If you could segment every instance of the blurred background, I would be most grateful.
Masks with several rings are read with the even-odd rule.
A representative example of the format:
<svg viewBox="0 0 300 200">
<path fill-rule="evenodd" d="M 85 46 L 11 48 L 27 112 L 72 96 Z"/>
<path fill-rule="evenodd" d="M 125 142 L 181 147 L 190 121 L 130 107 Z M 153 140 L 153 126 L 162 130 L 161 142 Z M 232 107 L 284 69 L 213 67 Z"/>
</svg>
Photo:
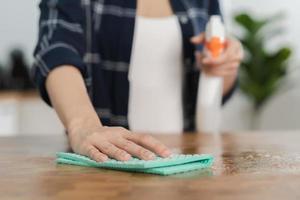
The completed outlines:
<svg viewBox="0 0 300 200">
<path fill-rule="evenodd" d="M 241 67 L 240 78 L 240 88 L 223 110 L 223 121 L 222 130 L 237 132 L 247 130 L 300 130 L 300 124 L 300 69 L 300 25 L 298 21 L 300 14 L 298 10 L 300 2 L 289 0 L 284 1 L 276 0 L 253 0 L 249 1 L 227 0 L 220 0 L 224 14 L 225 20 L 229 33 L 242 41 L 246 52 L 246 58 Z M 37 39 L 37 26 L 39 14 L 38 6 L 39 0 L 28 0 L 24 1 L 10 0 L 0 2 L 0 122 L 0 136 L 22 134 L 63 134 L 63 128 L 54 111 L 41 101 L 29 77 L 29 69 L 33 61 L 32 53 Z"/>
</svg>

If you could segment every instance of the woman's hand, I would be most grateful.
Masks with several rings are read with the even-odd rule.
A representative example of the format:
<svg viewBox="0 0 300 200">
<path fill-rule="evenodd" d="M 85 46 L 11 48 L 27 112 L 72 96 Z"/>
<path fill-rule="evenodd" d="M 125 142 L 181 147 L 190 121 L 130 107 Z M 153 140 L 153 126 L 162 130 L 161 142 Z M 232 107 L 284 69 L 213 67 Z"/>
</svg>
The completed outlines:
<svg viewBox="0 0 300 200">
<path fill-rule="evenodd" d="M 202 52 L 196 52 L 196 58 L 198 66 L 207 74 L 213 76 L 218 76 L 224 78 L 224 94 L 226 94 L 230 89 L 236 80 L 240 64 L 244 56 L 243 49 L 241 44 L 238 40 L 231 38 L 227 38 L 225 46 L 225 50 L 221 56 L 217 58 L 213 58 L 208 55 L 206 55 Z M 199 45 L 205 43 L 205 37 L 203 33 L 198 36 L 193 37 L 191 40 L 192 44 Z"/>
<path fill-rule="evenodd" d="M 105 161 L 109 157 L 124 161 L 129 160 L 131 156 L 135 156 L 145 160 L 149 160 L 154 158 L 156 154 L 163 157 L 166 157 L 170 155 L 170 151 L 161 143 L 155 139 L 149 136 L 140 134 L 134 134 L 123 128 L 115 127 L 103 127 L 99 118 L 93 107 L 88 95 L 83 78 L 80 73 L 79 70 L 72 66 L 60 66 L 54 70 L 49 74 L 46 82 L 46 86 L 52 103 L 55 109 L 68 132 L 69 141 L 73 151 L 79 154 L 87 156 L 97 161 Z"/>
<path fill-rule="evenodd" d="M 82 124 L 78 126 L 74 126 L 69 132 L 69 138 L 71 146 L 74 152 L 83 155 L 87 156 L 91 158 L 96 161 L 101 162 L 106 161 L 108 157 L 116 159 L 121 161 L 125 161 L 130 160 L 132 156 L 134 156 L 144 160 L 151 160 L 155 158 L 156 154 L 162 157 L 168 157 L 171 153 L 169 149 L 159 141 L 148 135 L 138 134 L 132 133 L 124 128 L 118 127 L 103 127 L 99 125 L 86 123 Z"/>
</svg>

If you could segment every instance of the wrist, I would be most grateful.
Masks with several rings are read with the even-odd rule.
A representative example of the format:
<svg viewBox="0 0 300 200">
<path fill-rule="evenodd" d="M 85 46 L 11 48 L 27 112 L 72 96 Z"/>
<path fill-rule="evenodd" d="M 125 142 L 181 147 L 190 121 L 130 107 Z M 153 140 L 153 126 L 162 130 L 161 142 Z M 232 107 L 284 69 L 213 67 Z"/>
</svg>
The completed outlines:
<svg viewBox="0 0 300 200">
<path fill-rule="evenodd" d="M 82 115 L 82 116 L 71 119 L 67 125 L 66 129 L 67 129 L 68 134 L 71 135 L 75 134 L 78 132 L 85 132 L 89 130 L 90 129 L 102 127 L 102 124 L 97 114 L 93 115 L 89 114 L 91 115 Z"/>
</svg>

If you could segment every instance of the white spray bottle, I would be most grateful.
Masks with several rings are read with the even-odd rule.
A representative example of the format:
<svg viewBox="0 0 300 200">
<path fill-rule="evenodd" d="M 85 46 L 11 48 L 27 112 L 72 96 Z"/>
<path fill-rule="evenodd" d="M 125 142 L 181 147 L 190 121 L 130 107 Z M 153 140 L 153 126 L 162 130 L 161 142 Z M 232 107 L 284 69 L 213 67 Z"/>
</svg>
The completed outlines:
<svg viewBox="0 0 300 200">
<path fill-rule="evenodd" d="M 223 89 L 223 77 L 218 77 L 210 76 L 202 72 L 199 81 L 196 114 L 196 127 L 198 132 L 211 133 L 219 133 L 221 124 L 221 109 Z M 225 30 L 221 17 L 217 15 L 212 15 L 206 27 L 205 39 L 205 43 L 204 54 L 208 55 L 211 57 L 216 58 L 220 56 L 224 51 L 225 41 L 226 37 Z"/>
</svg>

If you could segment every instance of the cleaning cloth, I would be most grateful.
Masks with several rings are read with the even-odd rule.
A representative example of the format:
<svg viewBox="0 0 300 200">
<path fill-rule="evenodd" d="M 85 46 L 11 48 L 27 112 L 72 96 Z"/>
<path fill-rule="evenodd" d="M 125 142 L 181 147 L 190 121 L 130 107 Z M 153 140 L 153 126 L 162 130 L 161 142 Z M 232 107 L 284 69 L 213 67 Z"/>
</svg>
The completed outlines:
<svg viewBox="0 0 300 200">
<path fill-rule="evenodd" d="M 210 155 L 202 154 L 187 155 L 179 154 L 173 155 L 168 158 L 155 157 L 156 159 L 148 161 L 141 160 L 137 158 L 133 158 L 128 161 L 118 161 L 113 159 L 103 162 L 97 162 L 86 157 L 78 154 L 70 153 L 58 152 L 56 162 L 60 164 L 66 164 L 83 166 L 110 169 L 123 171 L 134 172 L 147 173 L 161 175 L 169 175 L 207 168 L 211 167 L 214 158 Z"/>
</svg>

